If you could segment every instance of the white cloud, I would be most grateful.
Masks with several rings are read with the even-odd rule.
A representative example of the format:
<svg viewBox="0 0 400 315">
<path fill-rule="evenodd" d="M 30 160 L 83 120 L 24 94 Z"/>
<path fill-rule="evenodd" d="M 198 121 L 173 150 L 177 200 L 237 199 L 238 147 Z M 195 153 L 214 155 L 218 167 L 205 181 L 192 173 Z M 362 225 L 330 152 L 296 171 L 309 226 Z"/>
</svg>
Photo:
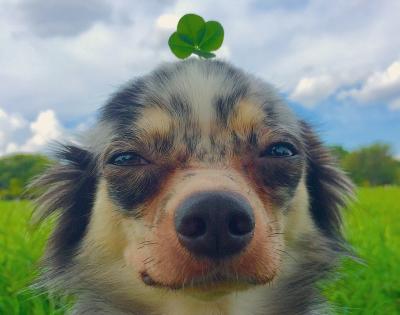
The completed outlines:
<svg viewBox="0 0 400 315">
<path fill-rule="evenodd" d="M 388 68 L 383 71 L 374 73 L 368 77 L 360 88 L 352 90 L 342 93 L 341 97 L 350 97 L 361 103 L 386 102 L 390 103 L 390 108 L 395 109 L 400 108 L 400 61 L 394 61 Z"/>
<path fill-rule="evenodd" d="M 21 145 L 21 151 L 30 152 L 34 152 L 44 148 L 47 143 L 53 140 L 57 140 L 61 138 L 62 134 L 62 128 L 53 110 L 47 110 L 39 113 L 35 121 L 30 124 L 30 128 L 32 135 L 25 144 Z"/>
<path fill-rule="evenodd" d="M 156 26 L 161 29 L 165 30 L 169 30 L 173 31 L 176 30 L 177 25 L 180 18 L 180 16 L 173 14 L 163 14 L 159 16 L 156 21 Z"/>
<path fill-rule="evenodd" d="M 66 138 L 63 127 L 62 127 L 53 110 L 49 110 L 41 111 L 35 120 L 29 123 L 25 120 L 21 118 L 18 114 L 8 113 L 1 109 L 0 110 L 0 155 L 18 152 L 35 152 L 43 150 L 50 141 Z"/>
<path fill-rule="evenodd" d="M 332 77 L 326 76 L 321 76 L 317 77 L 305 77 L 300 80 L 294 90 L 290 97 L 293 100 L 303 104 L 309 107 L 312 107 L 329 96 L 334 92 L 338 85 Z"/>
</svg>

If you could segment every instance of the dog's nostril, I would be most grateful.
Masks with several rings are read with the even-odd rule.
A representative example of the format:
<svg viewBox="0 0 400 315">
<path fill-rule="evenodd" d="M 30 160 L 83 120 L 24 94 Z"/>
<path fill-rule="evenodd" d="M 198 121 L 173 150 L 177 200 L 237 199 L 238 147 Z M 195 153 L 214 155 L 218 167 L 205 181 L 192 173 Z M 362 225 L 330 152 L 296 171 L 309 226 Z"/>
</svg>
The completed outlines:
<svg viewBox="0 0 400 315">
<path fill-rule="evenodd" d="M 251 221 L 251 217 L 244 215 L 235 215 L 230 218 L 229 223 L 228 222 L 229 233 L 235 236 L 243 236 L 252 232 L 254 228 L 254 223 L 252 219 Z"/>
<path fill-rule="evenodd" d="M 205 234 L 206 232 L 207 227 L 205 222 L 202 218 L 196 217 L 188 217 L 190 218 L 185 218 L 181 223 L 178 228 L 179 233 L 183 236 L 190 238 L 194 238 L 199 237 Z"/>
</svg>

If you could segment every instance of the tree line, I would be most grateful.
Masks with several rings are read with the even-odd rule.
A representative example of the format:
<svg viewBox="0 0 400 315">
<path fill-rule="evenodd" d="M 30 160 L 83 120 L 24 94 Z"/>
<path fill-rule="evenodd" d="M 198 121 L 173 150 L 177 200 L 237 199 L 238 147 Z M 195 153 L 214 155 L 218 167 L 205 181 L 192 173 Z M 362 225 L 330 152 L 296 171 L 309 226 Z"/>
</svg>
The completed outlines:
<svg viewBox="0 0 400 315">
<path fill-rule="evenodd" d="M 16 199 L 29 198 L 30 194 L 27 190 L 27 186 L 32 179 L 42 173 L 45 169 L 51 165 L 51 160 L 42 155 L 36 154 L 14 154 L 16 155 L 11 155 L 0 158 L 0 199 L 6 200 L 11 199 Z"/>
<path fill-rule="evenodd" d="M 374 143 L 374 144 L 357 149 L 353 151 L 349 151 L 340 146 L 332 146 L 331 151 L 341 167 L 345 170 L 356 184 L 360 186 L 400 185 L 400 162 L 394 158 L 390 145 L 383 143 Z M 28 183 L 51 165 L 52 161 L 43 155 L 35 154 L 16 154 L 0 158 L 0 199 L 12 199 L 29 198 L 30 196 L 26 189 Z"/>
<path fill-rule="evenodd" d="M 334 146 L 330 148 L 333 154 L 337 159 L 340 165 L 348 174 L 352 178 L 353 182 L 360 186 L 396 185 L 400 185 L 400 161 L 395 159 L 390 145 L 383 143 L 375 143 L 369 146 L 365 146 L 353 151 L 348 151 L 340 146 Z"/>
</svg>

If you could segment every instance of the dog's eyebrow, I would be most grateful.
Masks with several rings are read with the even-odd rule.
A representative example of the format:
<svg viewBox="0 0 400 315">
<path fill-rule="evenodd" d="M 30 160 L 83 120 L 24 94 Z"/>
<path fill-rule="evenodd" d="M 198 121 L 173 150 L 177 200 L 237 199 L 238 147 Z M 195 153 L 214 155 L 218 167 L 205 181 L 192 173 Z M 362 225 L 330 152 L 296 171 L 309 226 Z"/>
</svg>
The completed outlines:
<svg viewBox="0 0 400 315">
<path fill-rule="evenodd" d="M 228 128 L 244 136 L 250 135 L 253 131 L 258 129 L 263 125 L 265 118 L 265 113 L 261 107 L 254 103 L 250 101 L 246 100 L 241 100 L 237 105 L 233 111 L 228 118 L 227 124 Z"/>
<path fill-rule="evenodd" d="M 134 124 L 133 129 L 142 133 L 146 133 L 149 136 L 161 135 L 165 135 L 170 132 L 171 128 L 172 128 L 173 120 L 170 114 L 166 111 L 158 107 L 151 107 L 143 109 L 139 117 Z"/>
</svg>

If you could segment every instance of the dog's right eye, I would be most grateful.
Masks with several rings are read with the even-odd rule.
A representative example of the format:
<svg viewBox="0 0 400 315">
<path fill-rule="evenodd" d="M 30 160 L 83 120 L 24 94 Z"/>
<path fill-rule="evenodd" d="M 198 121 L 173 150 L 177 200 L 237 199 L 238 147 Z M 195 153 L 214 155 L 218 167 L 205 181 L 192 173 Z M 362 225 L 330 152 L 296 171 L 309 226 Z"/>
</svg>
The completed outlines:
<svg viewBox="0 0 400 315">
<path fill-rule="evenodd" d="M 145 159 L 139 155 L 133 152 L 122 152 L 124 153 L 119 153 L 114 155 L 109 159 L 108 163 L 111 164 L 119 166 L 140 166 L 149 164 L 149 162 Z"/>
<path fill-rule="evenodd" d="M 295 147 L 295 146 L 290 143 L 286 142 L 276 142 L 278 143 L 274 143 L 267 148 L 262 154 L 262 156 L 266 156 L 270 157 L 279 158 L 291 157 L 292 156 L 297 155 L 297 151 Z"/>
</svg>

